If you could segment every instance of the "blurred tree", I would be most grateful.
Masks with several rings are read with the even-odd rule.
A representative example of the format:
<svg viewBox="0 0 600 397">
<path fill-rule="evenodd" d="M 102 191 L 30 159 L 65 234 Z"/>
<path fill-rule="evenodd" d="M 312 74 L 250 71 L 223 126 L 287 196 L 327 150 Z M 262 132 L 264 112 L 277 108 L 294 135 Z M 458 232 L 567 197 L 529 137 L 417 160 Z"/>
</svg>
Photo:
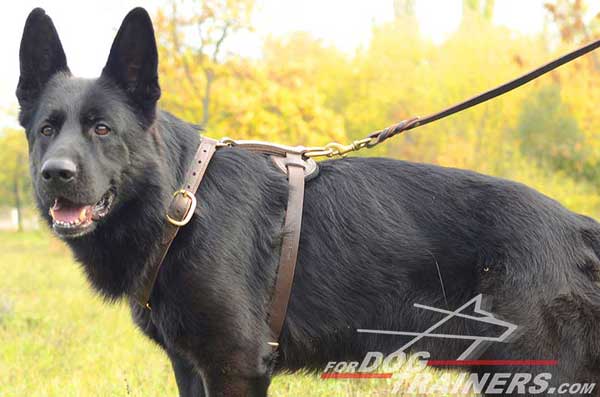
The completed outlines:
<svg viewBox="0 0 600 397">
<path fill-rule="evenodd" d="M 424 80 L 432 45 L 424 40 L 419 34 L 416 18 L 404 17 L 373 28 L 372 38 L 367 48 L 360 49 L 351 63 L 351 75 L 344 80 L 346 97 L 344 105 L 338 109 L 344 117 L 349 136 L 355 139 L 364 137 L 367 133 L 384 127 L 414 114 L 418 109 L 417 104 L 423 100 L 423 87 L 418 84 Z M 389 151 L 389 146 L 379 148 L 384 153 Z M 336 78 L 332 74 L 331 79 Z"/>
<path fill-rule="evenodd" d="M 561 88 L 554 83 L 540 88 L 524 101 L 517 128 L 523 153 L 556 170 L 579 173 L 583 171 L 585 157 L 584 152 L 584 137 L 575 118 L 561 98 Z"/>
<path fill-rule="evenodd" d="M 588 6 L 584 0 L 556 0 L 553 2 L 548 2 L 543 5 L 549 13 L 559 29 L 561 40 L 567 43 L 579 43 L 585 41 L 590 41 L 600 33 L 600 28 L 599 24 L 600 16 L 600 12 L 590 19 L 590 21 L 586 21 L 588 14 Z"/>
<path fill-rule="evenodd" d="M 22 211 L 24 207 L 31 204 L 31 186 L 27 164 L 28 157 L 26 140 L 22 131 L 12 130 L 7 130 L 0 136 L 0 163 L 2 166 L 0 169 L 0 203 L 16 208 L 18 229 L 20 232 L 22 229 Z"/>
<path fill-rule="evenodd" d="M 171 0 L 171 6 L 170 15 L 160 10 L 157 20 L 157 29 L 160 33 L 160 43 L 169 56 L 161 58 L 171 64 L 175 63 L 181 66 L 180 82 L 188 93 L 187 97 L 201 102 L 202 106 L 200 125 L 205 128 L 210 121 L 212 109 L 211 103 L 214 83 L 221 75 L 222 53 L 227 39 L 237 32 L 251 29 L 251 17 L 254 6 L 254 0 L 220 0 L 188 1 Z M 181 102 L 176 100 L 172 97 L 167 97 L 165 102 L 172 101 L 181 106 Z"/>
<path fill-rule="evenodd" d="M 172 9 L 169 17 L 162 10 L 157 18 L 156 29 L 159 42 L 161 82 L 164 94 L 161 100 L 161 106 L 188 120 L 195 120 L 197 114 L 203 114 L 201 125 L 211 130 L 218 130 L 220 135 L 230 135 L 239 139 L 248 138 L 279 141 L 301 144 L 323 144 L 330 140 L 343 140 L 345 136 L 343 118 L 331 109 L 343 101 L 337 95 L 342 84 L 344 65 L 348 65 L 348 61 L 338 50 L 324 45 L 307 34 L 299 33 L 276 39 L 266 39 L 261 60 L 246 59 L 223 53 L 223 42 L 235 26 L 238 30 L 251 28 L 248 11 L 252 2 L 241 1 L 243 12 L 239 10 L 240 4 L 233 2 L 220 3 L 225 7 L 218 12 L 210 13 L 210 26 L 215 25 L 214 40 L 202 39 L 197 47 L 182 44 L 193 41 L 196 32 L 188 29 L 190 21 L 205 20 L 207 12 L 203 7 L 195 6 L 185 11 L 186 19 L 177 18 L 179 3 Z M 229 15 L 242 13 L 245 19 L 243 24 L 238 22 L 234 25 L 228 25 Z"/>
<path fill-rule="evenodd" d="M 592 41 L 600 35 L 600 13 L 596 14 L 588 23 L 586 20 L 588 12 L 588 6 L 584 0 L 556 0 L 553 2 L 548 2 L 544 4 L 545 9 L 549 12 L 553 21 L 557 26 L 559 30 L 561 39 L 565 44 L 579 44 Z M 597 54 L 593 52 L 590 55 L 594 63 L 596 70 L 600 71 L 600 59 Z"/>
<path fill-rule="evenodd" d="M 493 17 L 494 8 L 495 4 L 495 0 L 463 0 L 463 16 L 469 13 L 477 14 L 482 17 L 487 21 L 491 21 Z"/>
<path fill-rule="evenodd" d="M 348 134 L 355 139 L 367 133 L 415 115 L 425 115 L 465 99 L 514 77 L 544 60 L 544 48 L 540 40 L 520 37 L 510 37 L 506 29 L 495 26 L 481 15 L 474 14 L 462 22 L 458 30 L 439 46 L 425 40 L 413 24 L 396 21 L 375 27 L 368 47 L 360 51 L 352 62 L 352 75 L 347 84 L 351 89 L 346 108 L 340 109 L 344 115 Z M 397 138 L 380 147 L 378 153 L 413 160 L 435 162 L 489 172 L 499 172 L 503 167 L 504 157 L 516 144 L 507 140 L 506 134 L 514 125 L 520 111 L 520 102 L 531 88 L 525 87 L 491 102 Z"/>
<path fill-rule="evenodd" d="M 228 135 L 231 130 L 237 138 L 250 138 L 283 142 L 294 144 L 317 145 L 326 143 L 333 140 L 346 140 L 343 119 L 334 109 L 339 106 L 342 99 L 337 95 L 347 82 L 344 77 L 346 73 L 344 65 L 348 63 L 340 52 L 332 48 L 326 47 L 306 33 L 296 33 L 280 39 L 267 39 L 263 50 L 264 56 L 260 62 L 241 59 L 231 59 L 227 64 L 229 75 L 221 80 L 215 102 L 218 112 L 213 121 L 211 128 Z"/>
<path fill-rule="evenodd" d="M 600 178 L 600 155 L 600 114 L 597 110 L 597 104 L 600 99 L 600 93 L 597 88 L 600 84 L 600 58 L 596 51 L 553 73 L 556 84 L 560 85 L 562 99 L 577 120 L 584 138 L 585 156 L 581 157 L 574 172 L 577 177 L 583 177 L 591 181 L 595 186 L 599 186 Z M 587 2 L 580 0 L 555 0 L 544 4 L 560 35 L 561 44 L 560 49 L 562 53 L 578 45 L 600 38 L 600 14 L 595 15 L 589 14 Z M 570 150 L 577 151 L 576 147 Z"/>
<path fill-rule="evenodd" d="M 395 18 L 414 17 L 416 13 L 416 0 L 393 0 L 393 3 Z"/>
</svg>

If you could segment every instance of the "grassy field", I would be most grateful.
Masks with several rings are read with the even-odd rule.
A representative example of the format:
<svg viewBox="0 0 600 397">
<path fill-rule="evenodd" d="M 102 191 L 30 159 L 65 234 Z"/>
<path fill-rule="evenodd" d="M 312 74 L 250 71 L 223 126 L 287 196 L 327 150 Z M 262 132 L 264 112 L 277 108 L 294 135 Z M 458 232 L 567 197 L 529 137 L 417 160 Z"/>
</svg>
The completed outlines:
<svg viewBox="0 0 600 397">
<path fill-rule="evenodd" d="M 133 326 L 125 304 L 110 305 L 103 302 L 94 294 L 65 246 L 47 232 L 0 233 L 0 382 L 0 397 L 43 396 L 69 397 L 74 396 L 177 396 L 176 384 L 168 358 Z M 402 393 L 392 393 L 394 380 L 322 380 L 316 377 L 299 375 L 276 376 L 270 391 L 271 397 L 298 396 L 402 396 Z"/>
</svg>

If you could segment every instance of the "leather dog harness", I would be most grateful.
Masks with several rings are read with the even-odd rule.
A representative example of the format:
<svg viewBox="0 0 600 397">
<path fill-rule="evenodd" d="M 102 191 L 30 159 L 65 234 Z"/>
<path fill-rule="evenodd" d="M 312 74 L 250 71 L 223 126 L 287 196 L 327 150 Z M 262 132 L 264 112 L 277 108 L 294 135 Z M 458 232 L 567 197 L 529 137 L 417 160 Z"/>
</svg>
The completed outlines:
<svg viewBox="0 0 600 397">
<path fill-rule="evenodd" d="M 138 291 L 133 295 L 136 302 L 151 311 L 150 298 L 163 262 L 173 241 L 181 227 L 186 225 L 191 219 L 197 207 L 196 193 L 205 174 L 211 159 L 218 148 L 228 146 L 234 146 L 261 153 L 269 154 L 275 166 L 288 176 L 288 199 L 282 235 L 282 242 L 278 268 L 272 297 L 269 324 L 272 340 L 268 342 L 275 350 L 278 346 L 278 341 L 285 319 L 292 287 L 297 258 L 301 227 L 305 180 L 315 175 L 319 171 L 316 162 L 303 156 L 305 147 L 291 147 L 254 141 L 218 141 L 204 136 L 184 179 L 184 187 L 174 193 L 166 215 L 167 221 L 158 249 L 158 260 L 151 261 L 149 274 Z"/>
<path fill-rule="evenodd" d="M 515 79 L 441 111 L 422 117 L 413 117 L 373 133 L 364 138 L 345 145 L 333 142 L 323 147 L 314 148 L 294 147 L 255 141 L 235 141 L 225 138 L 218 142 L 204 136 L 185 178 L 185 187 L 175 192 L 168 210 L 166 227 L 159 245 L 158 259 L 150 263 L 149 275 L 142 281 L 142 287 L 134 293 L 133 299 L 151 311 L 150 298 L 163 261 L 180 227 L 184 226 L 191 220 L 196 208 L 196 193 L 212 157 L 218 148 L 226 146 L 234 146 L 270 155 L 275 165 L 287 175 L 289 189 L 279 264 L 272 299 L 269 323 L 272 341 L 268 343 L 276 349 L 285 318 L 293 281 L 299 243 L 302 214 L 305 178 L 310 178 L 318 173 L 318 167 L 312 157 L 325 156 L 329 157 L 342 156 L 350 152 L 373 147 L 393 136 L 443 118 L 487 101 L 523 85 L 599 47 L 600 39 L 562 56 Z"/>
</svg>

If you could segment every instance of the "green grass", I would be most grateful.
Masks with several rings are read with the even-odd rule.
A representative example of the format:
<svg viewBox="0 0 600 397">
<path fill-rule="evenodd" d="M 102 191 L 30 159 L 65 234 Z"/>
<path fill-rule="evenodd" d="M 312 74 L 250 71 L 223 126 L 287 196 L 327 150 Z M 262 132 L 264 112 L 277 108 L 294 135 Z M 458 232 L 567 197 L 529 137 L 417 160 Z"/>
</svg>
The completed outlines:
<svg viewBox="0 0 600 397">
<path fill-rule="evenodd" d="M 151 343 L 132 325 L 126 304 L 108 305 L 94 294 L 84 278 L 83 273 L 63 244 L 46 232 L 11 233 L 5 232 L 0 235 L 0 397 L 43 396 L 69 397 L 76 396 L 177 396 L 176 383 L 168 360 L 158 347 Z M 391 394 L 395 380 L 322 380 L 314 376 L 288 375 L 274 378 L 270 393 L 271 397 L 314 396 L 320 397 L 341 396 L 402 396 L 402 392 Z"/>
</svg>

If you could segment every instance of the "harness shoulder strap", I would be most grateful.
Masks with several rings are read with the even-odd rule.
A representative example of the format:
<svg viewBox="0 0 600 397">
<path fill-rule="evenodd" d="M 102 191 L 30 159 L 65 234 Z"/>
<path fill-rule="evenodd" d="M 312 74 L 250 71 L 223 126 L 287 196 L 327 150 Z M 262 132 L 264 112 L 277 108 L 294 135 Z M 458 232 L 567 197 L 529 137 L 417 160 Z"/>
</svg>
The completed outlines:
<svg viewBox="0 0 600 397">
<path fill-rule="evenodd" d="M 207 169 L 209 163 L 217 148 L 218 141 L 207 137 L 203 137 L 184 180 L 184 187 L 174 193 L 166 215 L 167 220 L 163 234 L 159 242 L 159 246 L 157 251 L 158 255 L 157 259 L 151 261 L 149 270 L 141 287 L 135 291 L 133 297 L 136 302 L 150 310 L 150 298 L 157 278 L 164 260 L 172 243 L 181 227 L 186 225 L 191 219 L 194 213 L 197 204 L 195 195 Z"/>
<path fill-rule="evenodd" d="M 282 243 L 279 263 L 271 305 L 269 326 L 271 331 L 271 339 L 269 343 L 275 350 L 279 346 L 278 342 L 286 315 L 291 292 L 297 259 L 301 228 L 305 181 L 305 171 L 307 164 L 300 154 L 287 152 L 284 162 L 287 170 L 288 180 L 288 199 L 284 222 Z"/>
</svg>

